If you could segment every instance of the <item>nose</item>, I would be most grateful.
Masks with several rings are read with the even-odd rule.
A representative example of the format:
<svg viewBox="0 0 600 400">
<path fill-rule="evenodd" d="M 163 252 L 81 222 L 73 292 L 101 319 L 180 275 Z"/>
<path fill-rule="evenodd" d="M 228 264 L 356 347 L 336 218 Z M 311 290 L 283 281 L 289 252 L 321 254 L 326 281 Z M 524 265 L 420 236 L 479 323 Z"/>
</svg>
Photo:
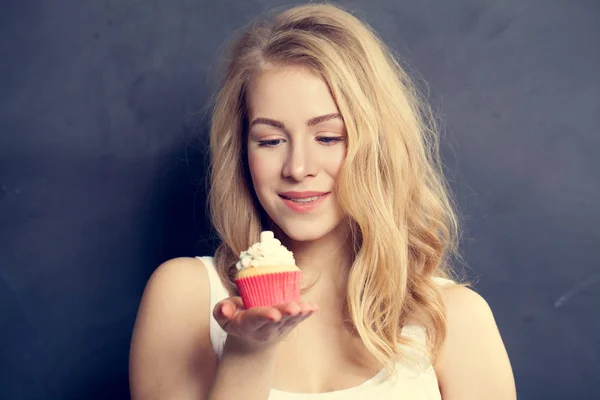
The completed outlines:
<svg viewBox="0 0 600 400">
<path fill-rule="evenodd" d="M 317 167 L 313 156 L 305 144 L 296 142 L 290 145 L 286 161 L 285 161 L 282 172 L 284 177 L 293 179 L 299 182 L 310 176 L 316 176 Z"/>
</svg>

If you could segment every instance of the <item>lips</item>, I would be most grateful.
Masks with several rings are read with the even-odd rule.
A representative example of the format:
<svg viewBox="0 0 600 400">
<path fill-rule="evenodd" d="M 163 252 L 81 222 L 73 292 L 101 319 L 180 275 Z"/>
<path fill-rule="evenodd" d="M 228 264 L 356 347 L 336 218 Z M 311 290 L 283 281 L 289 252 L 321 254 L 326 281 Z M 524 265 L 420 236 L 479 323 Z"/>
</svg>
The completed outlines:
<svg viewBox="0 0 600 400">
<path fill-rule="evenodd" d="M 329 193 L 329 192 L 307 191 L 300 192 L 294 191 L 287 191 L 289 192 L 285 192 L 278 194 L 281 196 L 287 199 L 292 200 L 299 200 L 306 199 L 314 197 L 319 197 Z"/>
<path fill-rule="evenodd" d="M 279 195 L 285 205 L 296 213 L 302 214 L 310 212 L 319 206 L 328 196 L 331 192 L 323 192 L 311 191 L 297 192 L 292 191 L 280 193 Z"/>
</svg>

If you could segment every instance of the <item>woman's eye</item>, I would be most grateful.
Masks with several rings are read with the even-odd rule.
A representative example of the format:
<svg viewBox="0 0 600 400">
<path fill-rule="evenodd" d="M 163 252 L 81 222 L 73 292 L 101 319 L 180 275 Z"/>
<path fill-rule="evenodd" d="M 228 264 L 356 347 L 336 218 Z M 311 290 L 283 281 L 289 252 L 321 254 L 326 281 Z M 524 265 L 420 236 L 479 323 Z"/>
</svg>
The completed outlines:
<svg viewBox="0 0 600 400">
<path fill-rule="evenodd" d="M 324 136 L 322 137 L 318 137 L 317 140 L 323 144 L 326 145 L 331 145 L 336 144 L 336 143 L 345 141 L 345 137 L 341 136 L 327 137 L 329 136 Z"/>
<path fill-rule="evenodd" d="M 269 140 L 259 140 L 259 147 L 274 147 L 280 144 L 280 143 L 284 141 L 281 139 L 273 139 Z"/>
</svg>

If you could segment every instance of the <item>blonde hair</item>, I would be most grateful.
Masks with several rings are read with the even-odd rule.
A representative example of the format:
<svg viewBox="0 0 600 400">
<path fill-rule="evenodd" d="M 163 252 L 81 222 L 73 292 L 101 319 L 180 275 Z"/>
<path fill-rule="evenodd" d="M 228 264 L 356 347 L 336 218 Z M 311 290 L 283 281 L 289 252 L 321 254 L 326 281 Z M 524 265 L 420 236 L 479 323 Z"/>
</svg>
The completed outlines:
<svg viewBox="0 0 600 400">
<path fill-rule="evenodd" d="M 222 241 L 215 254 L 215 262 L 222 278 L 234 294 L 234 265 L 240 253 L 257 240 L 265 222 L 264 214 L 255 196 L 248 174 L 244 140 L 247 121 L 245 95 L 251 77 L 267 66 L 303 65 L 308 67 L 327 82 L 345 123 L 347 134 L 347 154 L 336 183 L 336 193 L 342 208 L 352 223 L 353 264 L 348 278 L 347 305 L 353 328 L 371 354 L 390 371 L 398 357 L 411 357 L 401 345 L 416 346 L 415 342 L 401 335 L 401 329 L 416 315 L 426 328 L 431 359 L 436 358 L 446 333 L 443 307 L 438 286 L 431 278 L 435 276 L 449 277 L 451 256 L 458 256 L 459 225 L 455 208 L 442 172 L 437 129 L 430 110 L 395 57 L 371 28 L 349 12 L 330 4 L 309 4 L 291 8 L 266 19 L 254 22 L 237 36 L 224 59 L 222 84 L 215 101 L 210 130 L 211 172 L 210 206 L 212 222 Z"/>
</svg>

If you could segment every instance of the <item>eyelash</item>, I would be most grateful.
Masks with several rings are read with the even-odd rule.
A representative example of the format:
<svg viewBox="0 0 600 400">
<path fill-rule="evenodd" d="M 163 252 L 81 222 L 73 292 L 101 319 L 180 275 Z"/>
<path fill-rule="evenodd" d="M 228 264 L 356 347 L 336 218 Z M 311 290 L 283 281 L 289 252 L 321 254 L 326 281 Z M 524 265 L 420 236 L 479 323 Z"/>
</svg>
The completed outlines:
<svg viewBox="0 0 600 400">
<path fill-rule="evenodd" d="M 317 140 L 321 142 L 324 146 L 331 146 L 337 143 L 345 141 L 345 137 L 341 136 L 334 137 L 324 136 L 322 137 L 317 137 Z M 283 139 L 274 139 L 270 140 L 259 140 L 259 147 L 273 148 L 280 144 Z"/>
<path fill-rule="evenodd" d="M 345 137 L 341 136 L 336 136 L 338 137 L 332 136 L 334 137 L 318 137 L 317 139 L 322 143 L 325 145 L 333 145 L 339 142 L 341 142 L 345 141 Z"/>
<path fill-rule="evenodd" d="M 258 146 L 260 147 L 264 147 L 271 148 L 277 146 L 282 139 L 275 139 L 271 140 L 260 140 Z"/>
</svg>

